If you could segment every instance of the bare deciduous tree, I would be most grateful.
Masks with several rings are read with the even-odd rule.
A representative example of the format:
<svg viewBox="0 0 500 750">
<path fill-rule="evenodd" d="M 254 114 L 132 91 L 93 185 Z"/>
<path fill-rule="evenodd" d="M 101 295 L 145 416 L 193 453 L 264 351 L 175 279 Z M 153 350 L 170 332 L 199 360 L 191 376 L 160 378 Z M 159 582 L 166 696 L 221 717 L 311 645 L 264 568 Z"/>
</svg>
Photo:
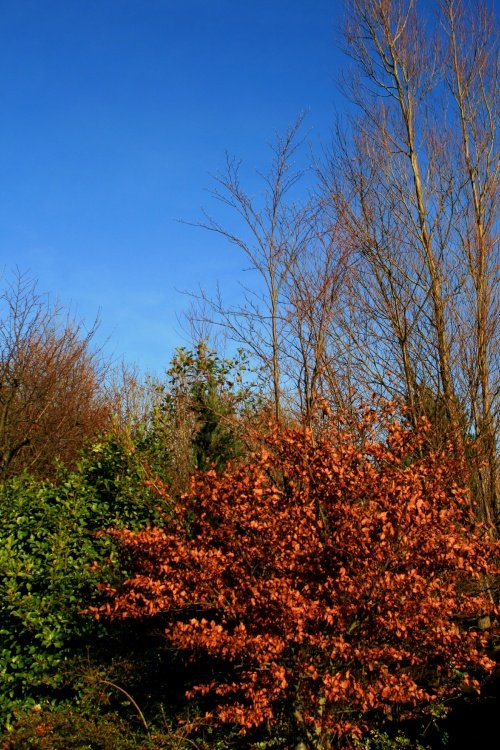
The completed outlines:
<svg viewBox="0 0 500 750">
<path fill-rule="evenodd" d="M 345 390 L 340 383 L 328 351 L 328 339 L 342 286 L 345 278 L 349 255 L 349 246 L 344 243 L 337 230 L 337 226 L 330 223 L 320 201 L 306 209 L 300 220 L 300 225 L 307 228 L 307 232 L 302 228 L 303 238 L 301 252 L 297 254 L 296 261 L 291 267 L 286 282 L 286 295 L 289 319 L 289 357 L 292 367 L 291 376 L 297 378 L 297 390 L 300 402 L 300 411 L 304 424 L 312 429 L 319 404 L 327 395 L 337 408 L 346 409 Z"/>
<path fill-rule="evenodd" d="M 227 308 L 220 294 L 215 299 L 204 296 L 202 301 L 211 311 L 218 323 L 224 326 L 229 337 L 245 346 L 252 352 L 271 384 L 274 413 L 277 422 L 281 420 L 283 389 L 282 355 L 286 349 L 287 327 L 287 314 L 285 309 L 284 292 L 291 271 L 303 246 L 302 226 L 297 220 L 297 211 L 289 199 L 289 194 L 302 176 L 302 171 L 293 169 L 293 159 L 299 146 L 297 135 L 303 118 L 299 118 L 283 137 L 278 137 L 273 147 L 273 160 L 269 172 L 263 176 L 265 191 L 262 207 L 242 187 L 240 176 L 240 164 L 231 158 L 227 157 L 225 173 L 217 178 L 217 186 L 213 193 L 214 197 L 238 218 L 240 225 L 234 232 L 210 215 L 198 225 L 220 235 L 240 249 L 258 276 L 258 282 L 253 288 L 244 287 L 244 302 Z"/>
<path fill-rule="evenodd" d="M 499 70 L 499 33 L 494 17 L 485 4 L 466 5 L 462 0 L 442 0 L 442 11 L 447 38 L 446 53 L 446 80 L 450 88 L 459 125 L 455 133 L 458 154 L 457 171 L 461 179 L 460 212 L 456 225 L 463 266 L 466 270 L 464 281 L 464 298 L 459 308 L 461 329 L 468 333 L 461 340 L 463 367 L 470 405 L 472 428 L 478 442 L 478 456 L 487 461 L 488 470 L 480 469 L 478 473 L 483 501 L 483 514 L 491 521 L 494 513 L 500 519 L 497 446 L 498 424 L 498 342 L 500 303 L 498 291 L 498 194 L 500 167 L 497 132 L 499 112 L 498 74 Z"/>
<path fill-rule="evenodd" d="M 205 225 L 241 249 L 261 279 L 256 291 L 247 289 L 244 304 L 227 309 L 220 298 L 209 303 L 228 333 L 254 353 L 273 386 L 275 416 L 279 421 L 284 393 L 294 387 L 305 423 L 310 425 L 315 400 L 320 393 L 336 407 L 348 409 L 374 392 L 406 401 L 408 417 L 415 425 L 423 414 L 433 421 L 435 447 L 451 444 L 456 456 L 468 457 L 474 473 L 470 497 L 479 516 L 490 524 L 500 524 L 498 477 L 499 379 L 498 345 L 499 307 L 498 262 L 498 76 L 499 54 L 497 26 L 486 1 L 440 0 L 431 13 L 417 0 L 346 0 L 345 46 L 353 64 L 342 85 L 357 112 L 348 119 L 350 131 L 338 125 L 330 156 L 319 165 L 319 196 L 292 203 L 289 193 L 301 175 L 290 168 L 296 147 L 296 126 L 277 142 L 274 164 L 267 178 L 268 193 L 262 210 L 241 187 L 237 163 L 230 161 L 215 196 L 238 216 L 249 233 L 230 231 L 209 216 Z"/>
<path fill-rule="evenodd" d="M 99 353 L 90 347 L 96 325 L 86 332 L 37 293 L 35 284 L 18 272 L 11 284 L 6 285 L 0 299 L 0 479 L 25 470 L 42 477 L 51 476 L 56 459 L 71 464 L 77 457 L 86 439 L 110 424 L 111 406 L 104 388 L 104 373 Z"/>
<path fill-rule="evenodd" d="M 488 464 L 476 472 L 481 484 L 475 498 L 477 511 L 484 520 L 498 522 L 498 351 L 498 242 L 495 232 L 498 222 L 498 155 L 496 130 L 498 119 L 498 35 L 486 4 L 454 0 L 442 0 L 437 18 L 426 16 L 416 0 L 350 0 L 347 5 L 345 32 L 346 50 L 355 64 L 343 87 L 360 114 L 351 120 L 352 136 L 337 138 L 323 182 L 337 219 L 353 243 L 356 261 L 346 287 L 343 309 L 332 328 L 334 345 L 353 360 L 359 386 L 405 397 L 412 419 L 430 406 L 429 393 L 458 454 L 473 440 L 479 463 Z"/>
</svg>

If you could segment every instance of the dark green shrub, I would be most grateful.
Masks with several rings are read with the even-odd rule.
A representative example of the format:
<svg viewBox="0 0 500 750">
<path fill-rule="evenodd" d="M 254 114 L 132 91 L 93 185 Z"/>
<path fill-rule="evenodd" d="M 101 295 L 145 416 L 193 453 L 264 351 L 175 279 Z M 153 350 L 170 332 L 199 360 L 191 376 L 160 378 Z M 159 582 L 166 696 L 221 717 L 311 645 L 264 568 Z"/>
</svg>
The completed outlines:
<svg viewBox="0 0 500 750">
<path fill-rule="evenodd" d="M 75 472 L 61 470 L 58 483 L 40 482 L 25 475 L 11 479 L 0 487 L 0 721 L 5 722 L 14 708 L 31 706 L 41 701 L 55 700 L 64 686 L 64 663 L 80 654 L 94 653 L 105 646 L 108 655 L 114 648 L 109 628 L 80 613 L 99 599 L 98 581 L 112 580 L 115 557 L 113 540 L 97 533 L 100 529 L 112 526 L 138 529 L 151 523 L 162 524 L 163 518 L 157 509 L 158 499 L 152 500 L 144 481 L 144 473 L 133 451 L 124 447 L 113 437 L 89 449 Z"/>
<path fill-rule="evenodd" d="M 138 441 L 139 449 L 149 456 L 152 465 L 175 491 L 185 489 L 194 470 L 206 470 L 214 466 L 220 472 L 227 463 L 240 457 L 244 451 L 243 433 L 246 419 L 257 407 L 259 400 L 254 384 L 245 379 L 249 369 L 248 360 L 242 350 L 234 360 L 221 357 L 202 340 L 193 351 L 178 347 L 167 373 L 168 379 L 166 383 L 157 385 L 156 403 L 150 415 L 149 423 Z"/>
</svg>

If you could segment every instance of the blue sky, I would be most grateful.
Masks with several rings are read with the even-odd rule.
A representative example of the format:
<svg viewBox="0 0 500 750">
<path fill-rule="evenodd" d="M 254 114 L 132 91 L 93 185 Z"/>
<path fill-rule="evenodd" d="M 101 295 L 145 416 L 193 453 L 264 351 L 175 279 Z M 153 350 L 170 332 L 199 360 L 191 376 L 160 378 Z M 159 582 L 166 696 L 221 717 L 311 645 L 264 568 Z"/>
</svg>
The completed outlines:
<svg viewBox="0 0 500 750">
<path fill-rule="evenodd" d="M 136 363 L 141 369 L 159 372 L 167 366 L 175 347 L 186 343 L 177 318 L 190 303 L 180 290 L 234 286 L 246 264 L 243 258 L 219 237 L 179 222 L 201 220 L 203 207 L 218 215 L 207 191 L 214 185 L 211 175 L 223 168 L 226 151 L 242 159 L 250 188 L 258 190 L 254 170 L 266 168 L 270 141 L 276 131 L 283 132 L 303 110 L 308 113 L 302 130 L 316 144 L 327 137 L 337 107 L 342 107 L 334 81 L 345 60 L 334 45 L 343 2 L 332 0 L 31 0 L 0 0 L 0 268 L 6 275 L 15 265 L 39 280 L 39 291 L 49 292 L 79 317 L 91 322 L 99 312 L 101 323 L 98 339 L 109 355 Z"/>
</svg>

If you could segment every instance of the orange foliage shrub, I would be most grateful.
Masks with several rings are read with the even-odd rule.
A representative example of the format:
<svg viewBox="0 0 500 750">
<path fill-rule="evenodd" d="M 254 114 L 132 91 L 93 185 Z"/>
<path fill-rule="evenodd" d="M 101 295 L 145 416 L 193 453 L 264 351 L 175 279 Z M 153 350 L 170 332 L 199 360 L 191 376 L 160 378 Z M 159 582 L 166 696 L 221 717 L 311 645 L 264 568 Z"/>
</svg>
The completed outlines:
<svg viewBox="0 0 500 750">
<path fill-rule="evenodd" d="M 172 645 L 194 657 L 207 654 L 226 666 L 215 680 L 197 685 L 191 693 L 216 696 L 210 720 L 239 725 L 243 731 L 270 722 L 286 710 L 298 734 L 318 747 L 349 746 L 369 727 L 388 718 L 410 718 L 430 704 L 469 685 L 475 688 L 494 665 L 483 652 L 487 634 L 474 626 L 477 617 L 494 614 L 495 609 L 480 583 L 491 573 L 495 545 L 484 530 L 475 526 L 466 493 L 455 483 L 457 467 L 450 455 L 423 450 L 425 425 L 419 435 L 389 419 L 378 426 L 369 411 L 355 428 L 340 430 L 330 426 L 320 440 L 313 441 L 309 434 L 294 429 L 272 435 L 266 449 L 249 465 L 228 470 L 222 477 L 211 471 L 193 478 L 191 491 L 176 504 L 171 528 L 113 532 L 132 559 L 136 573 L 118 590 L 109 590 L 110 602 L 95 614 L 112 618 L 142 618 L 165 615 L 165 636 Z"/>
</svg>

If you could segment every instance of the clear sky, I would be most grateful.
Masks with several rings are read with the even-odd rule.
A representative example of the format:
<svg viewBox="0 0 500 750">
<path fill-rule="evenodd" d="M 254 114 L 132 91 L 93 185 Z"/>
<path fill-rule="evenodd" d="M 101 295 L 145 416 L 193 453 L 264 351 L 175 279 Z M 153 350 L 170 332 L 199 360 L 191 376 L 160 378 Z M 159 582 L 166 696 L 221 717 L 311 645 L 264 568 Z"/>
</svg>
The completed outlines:
<svg viewBox="0 0 500 750">
<path fill-rule="evenodd" d="M 313 141 L 326 140 L 339 99 L 335 84 L 336 74 L 345 61 L 335 46 L 336 28 L 343 10 L 341 0 L 0 0 L 0 268 L 4 274 L 16 266 L 39 279 L 39 291 L 47 291 L 88 322 L 100 313 L 99 342 L 107 339 L 106 352 L 159 373 L 168 363 L 175 347 L 185 343 L 178 317 L 190 302 L 180 291 L 235 283 L 245 266 L 244 258 L 217 236 L 178 222 L 179 218 L 193 222 L 202 218 L 202 207 L 217 213 L 208 191 L 213 184 L 212 174 L 223 168 L 226 150 L 242 159 L 251 186 L 254 169 L 266 169 L 269 143 L 276 131 L 284 131 L 302 111 L 308 112 L 303 129 Z"/>
</svg>

